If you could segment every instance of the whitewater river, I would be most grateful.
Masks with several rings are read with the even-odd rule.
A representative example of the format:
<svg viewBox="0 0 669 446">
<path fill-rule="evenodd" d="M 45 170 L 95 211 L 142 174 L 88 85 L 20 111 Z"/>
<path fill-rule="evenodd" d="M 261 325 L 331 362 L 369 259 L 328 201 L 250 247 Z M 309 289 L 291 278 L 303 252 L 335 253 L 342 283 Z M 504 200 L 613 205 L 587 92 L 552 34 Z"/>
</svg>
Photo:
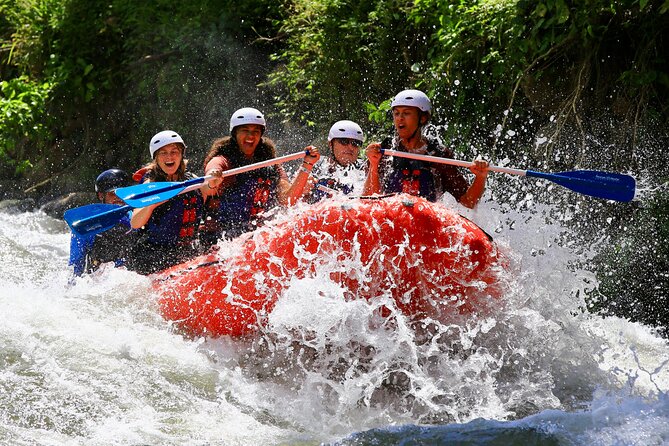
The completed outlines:
<svg viewBox="0 0 669 446">
<path fill-rule="evenodd" d="M 342 289 L 324 275 L 294 282 L 270 317 L 271 327 L 260 337 L 244 340 L 186 338 L 159 315 L 149 279 L 121 269 L 107 268 L 71 283 L 68 265 L 69 233 L 65 223 L 40 213 L 0 212 L 0 443 L 4 445 L 302 445 L 466 444 L 657 445 L 669 443 L 669 345 L 649 328 L 622 319 L 593 316 L 582 311 L 585 292 L 596 282 L 593 274 L 575 267 L 583 253 L 557 243 L 566 228 L 542 218 L 542 212 L 530 214 L 500 209 L 488 201 L 467 216 L 493 235 L 509 262 L 508 282 L 512 285 L 497 312 L 456 326 L 436 326 L 431 333 L 416 334 L 400 320 L 391 328 L 371 323 L 375 308 L 363 302 L 344 301 Z M 223 246 L 221 256 L 233 255 L 238 245 Z"/>
</svg>

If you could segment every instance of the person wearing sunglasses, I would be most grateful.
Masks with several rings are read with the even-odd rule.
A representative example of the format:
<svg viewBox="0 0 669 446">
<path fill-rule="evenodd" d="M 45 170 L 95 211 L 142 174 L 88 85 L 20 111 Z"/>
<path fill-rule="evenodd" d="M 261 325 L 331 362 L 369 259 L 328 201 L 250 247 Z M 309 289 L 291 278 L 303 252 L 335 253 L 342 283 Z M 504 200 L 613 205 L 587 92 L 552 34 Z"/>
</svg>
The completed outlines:
<svg viewBox="0 0 669 446">
<path fill-rule="evenodd" d="M 346 194 L 360 193 L 365 176 L 360 155 L 364 137 L 361 127 L 355 122 L 348 120 L 341 120 L 332 125 L 328 134 L 328 152 L 322 163 L 314 169 L 313 188 L 310 193 L 306 196 L 305 201 L 313 203 L 339 192 Z"/>
<path fill-rule="evenodd" d="M 432 108 L 429 98 L 420 90 L 404 90 L 393 98 L 391 105 L 395 134 L 393 138 L 387 138 L 381 143 L 370 144 L 366 150 L 369 166 L 364 188 L 364 195 L 383 193 L 406 193 L 423 197 L 431 201 L 438 201 L 447 191 L 460 203 L 469 208 L 474 208 L 483 194 L 489 167 L 488 162 L 481 160 L 475 160 L 469 169 L 476 176 L 471 186 L 456 166 L 428 163 L 400 157 L 382 157 L 382 148 L 447 158 L 453 158 L 453 152 L 434 138 L 429 138 L 424 131 L 430 119 Z"/>
</svg>

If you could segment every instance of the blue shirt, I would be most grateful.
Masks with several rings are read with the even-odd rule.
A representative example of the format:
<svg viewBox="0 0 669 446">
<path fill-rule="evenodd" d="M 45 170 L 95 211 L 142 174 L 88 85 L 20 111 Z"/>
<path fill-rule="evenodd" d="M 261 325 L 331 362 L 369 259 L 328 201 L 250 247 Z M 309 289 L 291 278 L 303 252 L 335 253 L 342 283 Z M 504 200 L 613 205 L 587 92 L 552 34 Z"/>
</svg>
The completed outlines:
<svg viewBox="0 0 669 446">
<path fill-rule="evenodd" d="M 79 235 L 73 232 L 71 237 L 69 265 L 73 265 L 75 276 L 80 276 L 86 273 L 90 272 L 96 268 L 90 257 L 92 251 L 96 243 L 113 243 L 117 241 L 113 240 L 105 240 L 105 234 L 95 234 Z M 131 211 L 129 211 L 112 230 L 120 230 L 125 232 L 129 231 L 131 227 L 130 223 Z M 122 266 L 125 259 L 121 257 L 113 259 L 115 266 Z"/>
</svg>

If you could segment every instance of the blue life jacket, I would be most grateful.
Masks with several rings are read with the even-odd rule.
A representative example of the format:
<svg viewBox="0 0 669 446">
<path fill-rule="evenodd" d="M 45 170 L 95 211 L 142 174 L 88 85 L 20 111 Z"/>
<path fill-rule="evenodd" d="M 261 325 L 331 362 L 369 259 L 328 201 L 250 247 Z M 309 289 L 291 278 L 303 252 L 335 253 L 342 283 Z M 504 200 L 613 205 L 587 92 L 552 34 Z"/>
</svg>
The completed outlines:
<svg viewBox="0 0 669 446">
<path fill-rule="evenodd" d="M 319 185 L 342 193 L 348 195 L 354 192 L 355 172 L 360 172 L 361 176 L 364 172 L 360 159 L 347 166 L 343 166 L 337 163 L 332 157 L 319 164 L 314 168 L 314 175 L 318 180 L 310 192 L 304 196 L 304 200 L 308 203 L 315 203 L 325 198 L 329 198 L 331 194 L 326 191 L 318 189 Z M 360 182 L 364 177 L 360 176 Z"/>
<path fill-rule="evenodd" d="M 279 175 L 275 167 L 269 167 L 236 175 L 233 184 L 229 185 L 220 195 L 210 197 L 207 202 L 207 220 L 205 224 L 207 231 L 206 238 L 208 243 L 214 243 L 224 232 L 226 238 L 230 239 L 253 230 L 264 221 L 264 212 L 278 205 L 278 196 L 277 192 Z"/>
<path fill-rule="evenodd" d="M 73 232 L 71 235 L 70 252 L 69 265 L 74 266 L 74 273 L 77 277 L 83 275 L 86 270 L 86 260 L 87 254 L 93 246 L 95 239 L 95 234 L 79 235 Z"/>
<path fill-rule="evenodd" d="M 177 196 L 155 208 L 149 220 L 142 231 L 142 240 L 152 244 L 165 246 L 182 245 L 187 245 L 195 240 L 202 215 L 203 205 L 203 199 L 199 191 L 193 191 Z"/>
<path fill-rule="evenodd" d="M 467 181 L 457 170 L 454 166 L 447 166 L 399 157 L 393 157 L 391 162 L 387 167 L 383 182 L 382 189 L 384 193 L 405 193 L 423 197 L 430 201 L 434 202 L 445 192 L 449 192 L 458 200 L 466 191 L 468 187 Z M 453 156 L 452 152 L 441 146 L 435 140 L 428 140 L 427 155 L 449 158 Z M 449 172 L 445 177 L 438 172 Z"/>
<path fill-rule="evenodd" d="M 305 197 L 305 201 L 309 203 L 315 203 L 321 200 L 330 196 L 328 192 L 321 190 L 316 187 L 320 185 L 340 192 L 346 195 L 348 195 L 353 192 L 353 187 L 350 185 L 342 183 L 338 180 L 334 178 L 320 178 L 314 186 L 314 188 L 310 191 L 309 195 Z"/>
<path fill-rule="evenodd" d="M 196 239 L 203 213 L 204 201 L 201 193 L 197 189 L 186 193 L 177 195 L 154 209 L 149 220 L 140 231 L 140 240 L 142 244 L 148 243 L 159 247 L 191 246 Z M 190 172 L 185 172 L 186 181 L 197 177 Z M 147 180 L 149 172 L 145 172 L 139 182 L 143 183 Z"/>
<path fill-rule="evenodd" d="M 384 186 L 385 193 L 400 193 L 400 192 L 423 197 L 430 201 L 436 201 L 437 195 L 435 188 L 435 181 L 434 174 L 424 162 L 395 157 L 392 164 L 392 171 L 385 177 Z"/>
<path fill-rule="evenodd" d="M 138 240 L 130 254 L 126 266 L 131 270 L 144 275 L 168 268 L 191 258 L 200 253 L 198 239 L 198 232 L 203 212 L 203 198 L 198 189 L 174 197 L 154 209 L 149 220 L 139 232 Z M 192 173 L 187 173 L 185 178 L 190 179 L 195 177 Z"/>
</svg>

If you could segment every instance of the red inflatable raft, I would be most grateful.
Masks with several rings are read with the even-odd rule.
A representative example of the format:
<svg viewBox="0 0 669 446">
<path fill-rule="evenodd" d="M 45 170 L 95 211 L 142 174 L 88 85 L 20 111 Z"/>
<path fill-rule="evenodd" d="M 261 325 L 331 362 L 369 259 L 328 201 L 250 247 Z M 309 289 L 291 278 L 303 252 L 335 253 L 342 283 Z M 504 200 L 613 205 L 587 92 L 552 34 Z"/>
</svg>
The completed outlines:
<svg viewBox="0 0 669 446">
<path fill-rule="evenodd" d="M 215 253 L 193 259 L 155 275 L 154 286 L 160 295 L 159 304 L 164 317 L 194 335 L 220 336 L 225 335 L 239 336 L 253 332 L 263 325 L 267 316 L 292 280 L 313 276 L 323 268 L 328 268 L 330 278 L 344 286 L 350 299 L 371 299 L 389 292 L 400 312 L 410 317 L 421 319 L 428 317 L 439 320 L 458 314 L 482 311 L 495 301 L 500 292 L 498 275 L 501 270 L 497 250 L 490 237 L 473 223 L 441 205 L 408 195 L 400 195 L 379 199 L 363 199 L 321 202 L 289 221 L 261 229 L 242 244 L 241 252 L 230 258 L 221 258 Z"/>
</svg>

